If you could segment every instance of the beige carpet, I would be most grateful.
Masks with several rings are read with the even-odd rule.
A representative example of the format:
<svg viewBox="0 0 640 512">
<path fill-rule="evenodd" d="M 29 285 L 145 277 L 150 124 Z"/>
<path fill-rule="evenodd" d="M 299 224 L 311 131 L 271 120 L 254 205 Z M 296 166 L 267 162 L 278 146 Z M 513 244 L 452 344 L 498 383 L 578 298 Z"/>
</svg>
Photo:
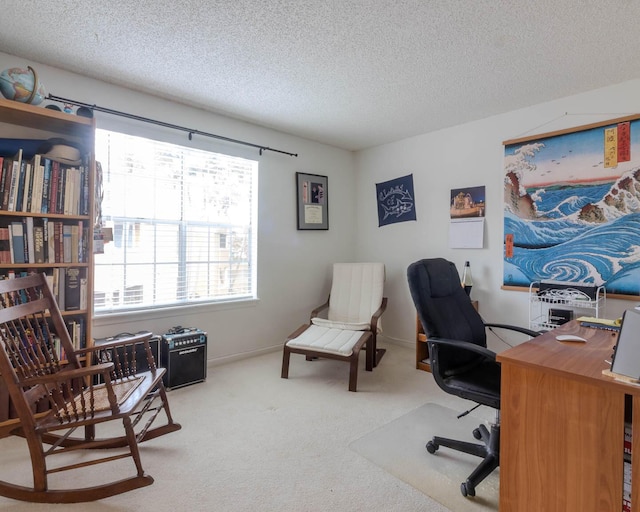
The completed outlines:
<svg viewBox="0 0 640 512">
<path fill-rule="evenodd" d="M 479 458 L 442 447 L 433 456 L 425 450 L 426 442 L 435 434 L 448 437 L 475 442 L 471 432 L 484 420 L 470 415 L 457 419 L 459 412 L 434 403 L 427 403 L 351 443 L 350 448 L 394 476 L 407 483 L 452 510 L 459 512 L 481 512 L 498 510 L 499 490 L 499 469 L 495 471 L 476 488 L 476 498 L 464 498 L 460 491 L 460 485 L 479 463 Z"/>
<path fill-rule="evenodd" d="M 143 443 L 140 447 L 143 467 L 155 480 L 154 485 L 95 502 L 69 505 L 28 504 L 0 497 L 0 512 L 387 512 L 462 512 L 468 506 L 459 494 L 459 481 L 453 481 L 448 487 L 458 505 L 447 508 L 424 493 L 350 449 L 349 445 L 375 432 L 384 432 L 389 422 L 399 421 L 426 403 L 437 403 L 456 411 L 463 411 L 471 403 L 441 392 L 430 374 L 415 369 L 415 348 L 384 343 L 387 352 L 380 364 L 373 372 L 364 371 L 364 356 L 361 360 L 357 394 L 347 391 L 349 366 L 342 362 L 323 359 L 307 362 L 303 356 L 292 358 L 289 379 L 280 379 L 282 350 L 210 368 L 206 382 L 169 391 L 169 398 L 174 418 L 182 424 L 183 430 Z M 30 459 L 23 438 L 0 438 L 0 479 L 30 485 Z M 127 459 L 74 472 L 52 475 L 52 488 L 95 484 L 89 473 L 102 482 L 105 476 L 122 478 L 133 473 L 133 463 Z M 430 431 L 448 429 L 457 422 L 448 418 L 437 428 L 432 428 L 421 418 L 415 416 L 417 445 L 406 459 L 425 457 L 424 443 Z M 389 454 L 405 452 L 405 435 L 376 448 Z M 444 452 L 432 459 L 446 460 Z M 74 456 L 82 458 L 88 456 L 80 451 Z M 121 431 L 118 422 L 112 428 Z"/>
</svg>

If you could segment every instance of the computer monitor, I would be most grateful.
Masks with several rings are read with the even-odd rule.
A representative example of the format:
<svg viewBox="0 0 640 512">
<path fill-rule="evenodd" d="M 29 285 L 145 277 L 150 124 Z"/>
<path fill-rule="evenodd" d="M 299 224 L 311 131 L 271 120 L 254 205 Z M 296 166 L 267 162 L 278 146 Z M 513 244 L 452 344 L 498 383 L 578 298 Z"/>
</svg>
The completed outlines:
<svg viewBox="0 0 640 512">
<path fill-rule="evenodd" d="M 640 379 L 640 311 L 630 309 L 625 311 L 623 315 L 617 343 L 614 351 L 611 370 L 614 373 L 622 375 L 636 379 Z"/>
</svg>

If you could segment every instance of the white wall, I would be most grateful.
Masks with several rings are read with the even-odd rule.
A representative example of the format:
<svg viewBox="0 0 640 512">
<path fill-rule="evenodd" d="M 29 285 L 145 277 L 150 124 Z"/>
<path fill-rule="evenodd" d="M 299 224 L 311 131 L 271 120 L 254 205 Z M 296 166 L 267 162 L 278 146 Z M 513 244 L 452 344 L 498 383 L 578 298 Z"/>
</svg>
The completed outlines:
<svg viewBox="0 0 640 512">
<path fill-rule="evenodd" d="M 487 320 L 527 325 L 528 318 L 527 293 L 501 290 L 502 274 L 503 141 L 520 136 L 537 134 L 640 112 L 640 79 L 609 87 L 353 153 L 122 88 L 0 53 L 0 68 L 35 66 L 48 91 L 55 95 L 300 154 L 298 158 L 267 152 L 260 156 L 256 150 L 195 136 L 193 146 L 259 160 L 258 300 L 254 303 L 199 307 L 145 315 L 123 315 L 96 320 L 94 334 L 98 337 L 120 332 L 147 329 L 160 333 L 175 325 L 196 326 L 209 332 L 209 361 L 218 361 L 268 350 L 281 345 L 288 333 L 306 320 L 311 309 L 325 300 L 330 284 L 330 264 L 335 261 L 384 261 L 387 269 L 386 294 L 390 303 L 383 320 L 386 340 L 414 345 L 415 316 L 406 281 L 406 267 L 413 261 L 428 257 L 444 257 L 455 262 L 460 270 L 465 260 L 470 260 L 474 279 L 473 298 L 480 300 L 480 311 Z M 484 249 L 448 249 L 448 209 L 450 189 L 486 185 L 487 206 Z M 320 232 L 296 231 L 295 171 L 328 175 L 330 230 Z M 378 227 L 374 184 L 413 172 L 416 197 L 417 221 Z M 104 114 L 96 114 L 99 127 L 118 129 L 190 145 L 184 133 L 137 123 Z M 635 302 L 608 300 L 606 316 L 615 317 Z M 507 347 L 493 338 L 488 344 L 497 351 Z"/>
<path fill-rule="evenodd" d="M 387 337 L 413 344 L 415 337 L 415 311 L 406 282 L 406 269 L 409 264 L 421 258 L 443 257 L 456 263 L 460 273 L 466 259 L 470 261 L 474 282 L 472 298 L 479 300 L 480 312 L 488 321 L 528 325 L 528 293 L 502 290 L 503 221 L 503 141 L 518 137 L 538 134 L 640 112 L 640 79 L 628 82 L 470 123 L 361 151 L 356 156 L 358 219 L 356 257 L 384 261 L 387 269 L 387 291 L 389 306 L 384 318 L 385 333 Z M 451 189 L 485 185 L 487 206 L 484 249 L 448 249 L 448 209 Z M 405 175 L 413 172 L 416 201 L 417 221 L 378 227 L 375 184 Z M 626 308 L 635 306 L 636 302 L 608 300 L 606 317 L 616 318 Z M 489 346 L 495 350 L 501 350 L 508 347 L 496 339 L 489 339 Z M 509 338 L 513 344 L 522 340 Z"/>
<path fill-rule="evenodd" d="M 0 69 L 31 66 L 36 69 L 48 92 L 54 95 L 224 136 L 255 143 L 299 154 L 297 158 L 270 152 L 259 155 L 257 150 L 196 136 L 191 144 L 185 133 L 155 127 L 106 114 L 96 113 L 98 127 L 123 129 L 176 142 L 259 160 L 258 300 L 254 303 L 179 309 L 159 314 L 122 315 L 96 320 L 94 330 L 95 337 L 147 329 L 160 334 L 175 325 L 200 327 L 209 333 L 208 360 L 221 361 L 248 353 L 257 353 L 282 344 L 289 333 L 307 320 L 311 309 L 326 300 L 330 284 L 330 265 L 336 261 L 353 261 L 356 206 L 352 199 L 355 194 L 354 157 L 352 153 L 221 116 L 69 73 L 0 52 Z M 295 175 L 297 171 L 327 175 L 330 213 L 328 231 L 297 231 L 296 226 L 296 194 Z"/>
</svg>

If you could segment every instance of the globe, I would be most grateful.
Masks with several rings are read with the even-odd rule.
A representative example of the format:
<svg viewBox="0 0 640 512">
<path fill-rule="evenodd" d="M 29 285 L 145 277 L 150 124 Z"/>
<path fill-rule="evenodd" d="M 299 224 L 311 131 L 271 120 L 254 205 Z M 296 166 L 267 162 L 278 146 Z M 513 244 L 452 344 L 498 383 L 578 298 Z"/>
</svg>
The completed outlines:
<svg viewBox="0 0 640 512">
<path fill-rule="evenodd" d="M 44 87 L 40 82 L 34 69 L 29 66 L 27 70 L 20 68 L 10 68 L 6 69 L 0 73 L 0 93 L 7 99 L 25 103 L 30 103 L 36 105 L 40 104 L 45 98 L 45 92 Z"/>
</svg>

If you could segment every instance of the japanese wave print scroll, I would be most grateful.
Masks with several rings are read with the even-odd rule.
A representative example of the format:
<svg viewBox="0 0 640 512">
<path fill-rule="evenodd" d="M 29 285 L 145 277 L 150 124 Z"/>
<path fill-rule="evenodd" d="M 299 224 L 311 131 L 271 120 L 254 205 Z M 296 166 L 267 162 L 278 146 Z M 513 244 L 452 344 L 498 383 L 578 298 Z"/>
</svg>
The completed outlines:
<svg viewBox="0 0 640 512">
<path fill-rule="evenodd" d="M 504 255 L 503 284 L 507 286 L 527 286 L 534 281 L 549 280 L 592 286 L 604 285 L 608 293 L 637 296 L 640 292 L 640 120 L 638 115 L 539 136 L 534 139 L 505 141 L 504 212 Z"/>
</svg>

